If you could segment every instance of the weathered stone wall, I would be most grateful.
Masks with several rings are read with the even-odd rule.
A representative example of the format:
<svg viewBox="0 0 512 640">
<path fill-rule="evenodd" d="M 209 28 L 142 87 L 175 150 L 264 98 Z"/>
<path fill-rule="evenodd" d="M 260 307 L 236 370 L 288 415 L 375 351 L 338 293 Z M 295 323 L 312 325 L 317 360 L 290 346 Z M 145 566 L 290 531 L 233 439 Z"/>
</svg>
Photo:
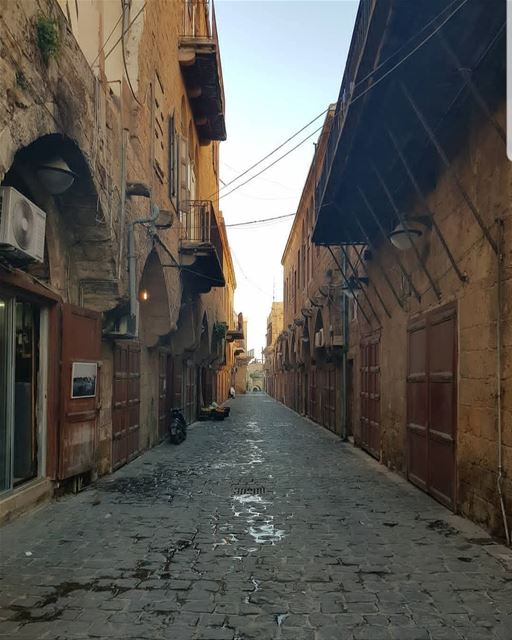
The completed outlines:
<svg viewBox="0 0 512 640">
<path fill-rule="evenodd" d="M 275 367 L 280 370 L 274 389 L 276 397 L 295 410 L 307 413 L 315 420 L 340 432 L 341 408 L 341 386 L 337 385 L 334 399 L 327 399 L 328 373 L 333 364 L 339 370 L 341 351 L 339 345 L 333 348 L 332 343 L 333 336 L 341 337 L 342 331 L 342 278 L 334 258 L 327 248 L 313 245 L 311 239 L 315 220 L 314 209 L 315 191 L 321 171 L 332 114 L 329 110 L 303 190 L 296 217 L 289 235 L 283 256 L 284 297 L 283 310 L 284 333 L 282 343 L 277 349 L 287 353 L 282 359 L 275 358 Z M 315 348 L 315 333 L 323 328 L 325 347 Z M 327 405 L 335 406 L 335 418 L 327 418 L 325 410 Z M 341 252 L 337 249 L 335 253 L 339 262 Z M 306 310 L 306 317 L 301 311 Z"/>
<path fill-rule="evenodd" d="M 112 13 L 112 3 L 89 3 L 88 9 L 77 14 L 75 5 L 64 0 L 0 0 L 0 182 L 10 168 L 17 152 L 44 136 L 54 134 L 64 142 L 79 176 L 75 187 L 58 201 L 41 193 L 37 204 L 47 211 L 48 284 L 65 301 L 105 313 L 128 302 L 128 269 L 127 228 L 132 221 L 149 218 L 150 200 L 140 197 L 127 198 L 122 208 L 122 167 L 126 166 L 126 181 L 144 183 L 151 188 L 151 201 L 172 215 L 172 228 L 157 231 L 162 247 L 142 224 L 134 226 L 137 292 L 145 278 L 149 255 L 155 250 L 162 266 L 179 262 L 180 225 L 174 203 L 169 194 L 169 166 L 163 167 L 163 174 L 155 169 L 154 121 L 160 114 L 165 135 L 163 155 L 168 163 L 169 153 L 168 118 L 173 114 L 176 128 L 187 141 L 196 177 L 196 199 L 212 199 L 218 211 L 218 142 L 200 146 L 178 59 L 178 40 L 183 31 L 185 3 L 150 0 L 130 30 L 127 40 L 127 65 L 124 69 L 121 43 L 110 50 L 120 35 L 120 23 L 107 47 L 102 47 L 121 10 L 121 2 Z M 143 330 L 141 336 L 141 449 L 157 441 L 158 411 L 158 336 Z M 101 390 L 102 400 L 98 429 L 98 469 L 101 474 L 111 469 L 113 346 L 107 339 L 102 346 Z M 169 317 L 158 318 L 159 336 L 176 333 L 182 302 L 182 289 L 179 269 L 160 266 Z M 39 16 L 50 17 L 58 26 L 61 41 L 57 57 L 45 65 L 37 44 L 36 22 Z M 207 312 L 212 321 L 231 321 L 225 310 L 232 307 L 235 274 L 230 273 L 229 304 L 223 304 L 224 291 L 218 288 L 195 302 L 194 307 Z M 37 190 L 33 169 L 29 166 L 23 176 Z M 134 16 L 144 4 L 138 0 L 132 3 L 130 16 Z M 199 24 L 205 33 L 204 6 L 199 5 Z M 127 73 L 135 93 L 131 93 Z M 196 324 L 202 321 L 197 313 Z"/>
<path fill-rule="evenodd" d="M 496 488 L 497 474 L 497 359 L 496 336 L 497 300 L 497 257 L 464 201 L 449 172 L 441 175 L 433 192 L 428 195 L 428 203 L 461 271 L 467 275 L 467 282 L 463 284 L 455 273 L 435 233 L 431 232 L 422 247 L 428 268 L 439 285 L 442 298 L 438 300 L 411 251 L 400 254 L 421 296 L 421 303 L 409 295 L 391 258 L 389 247 L 382 247 L 367 265 L 371 277 L 392 313 L 391 319 L 387 318 L 370 285 L 368 291 L 381 320 L 381 416 L 382 428 L 381 461 L 402 474 L 406 474 L 406 410 L 407 322 L 416 315 L 454 301 L 457 307 L 458 329 L 458 389 L 456 457 L 457 461 L 457 510 L 495 532 L 503 530 Z M 502 371 L 503 375 L 503 459 L 505 474 L 504 486 L 509 520 L 512 516 L 512 401 L 511 379 L 512 363 L 512 254 L 511 249 L 512 231 L 510 203 L 512 175 L 503 144 L 493 127 L 475 119 L 464 147 L 453 161 L 451 171 L 456 172 L 479 210 L 493 237 L 497 237 L 496 217 L 504 221 L 503 260 L 504 275 L 502 317 L 503 331 Z M 353 422 L 356 440 L 360 439 L 360 339 L 378 328 L 376 322 L 370 328 L 358 312 L 350 327 L 350 356 L 353 360 L 354 405 Z M 378 264 L 384 267 L 405 301 L 405 309 L 401 310 L 381 275 Z M 505 113 L 503 108 L 496 116 L 504 127 Z M 422 205 L 417 202 L 418 213 Z"/>
</svg>

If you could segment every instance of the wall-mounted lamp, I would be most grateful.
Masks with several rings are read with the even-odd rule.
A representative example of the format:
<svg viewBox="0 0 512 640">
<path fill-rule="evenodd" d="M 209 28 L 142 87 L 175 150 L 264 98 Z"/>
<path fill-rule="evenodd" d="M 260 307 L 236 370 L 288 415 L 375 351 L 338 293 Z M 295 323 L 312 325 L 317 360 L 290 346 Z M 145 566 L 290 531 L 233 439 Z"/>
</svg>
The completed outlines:
<svg viewBox="0 0 512 640">
<path fill-rule="evenodd" d="M 41 164 L 35 169 L 39 180 L 48 193 L 55 195 L 62 194 L 72 186 L 77 176 L 70 168 L 66 162 L 61 158 L 54 158 Z"/>
<path fill-rule="evenodd" d="M 389 235 L 389 239 L 394 246 L 401 251 L 405 251 L 411 248 L 413 240 L 419 240 L 424 236 L 427 231 L 431 229 L 432 225 L 430 216 L 418 216 L 416 217 L 404 218 L 404 223 L 399 223 Z"/>
<path fill-rule="evenodd" d="M 369 282 L 368 277 L 364 276 L 359 277 L 351 276 L 347 280 L 347 284 L 342 287 L 342 290 L 345 295 L 350 298 L 353 298 L 359 294 L 361 290 L 363 285 L 367 286 Z"/>
<path fill-rule="evenodd" d="M 149 293 L 147 289 L 142 289 L 140 292 L 139 297 L 141 302 L 146 302 L 148 301 L 150 297 Z"/>
</svg>

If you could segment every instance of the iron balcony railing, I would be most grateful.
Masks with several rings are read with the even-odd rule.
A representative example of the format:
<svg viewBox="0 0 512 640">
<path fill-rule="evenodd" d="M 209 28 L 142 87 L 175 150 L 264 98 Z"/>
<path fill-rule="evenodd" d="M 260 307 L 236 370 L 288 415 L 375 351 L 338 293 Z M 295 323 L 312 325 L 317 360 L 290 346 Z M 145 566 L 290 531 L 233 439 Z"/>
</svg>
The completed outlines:
<svg viewBox="0 0 512 640">
<path fill-rule="evenodd" d="M 215 220 L 212 201 L 207 200 L 190 200 L 181 203 L 181 210 L 180 214 L 181 220 L 181 231 L 180 240 L 199 243 L 210 243 L 212 235 L 212 224 Z"/>
<path fill-rule="evenodd" d="M 327 142 L 322 171 L 315 190 L 316 218 L 322 206 L 326 188 L 330 177 L 331 170 L 335 157 L 340 137 L 352 98 L 355 85 L 355 79 L 365 44 L 372 14 L 377 0 L 360 0 L 360 2 L 353 35 L 334 116 L 331 125 Z"/>
<path fill-rule="evenodd" d="M 180 239 L 183 249 L 194 249 L 194 245 L 197 245 L 196 249 L 200 249 L 200 245 L 209 245 L 215 249 L 216 256 L 221 269 L 223 264 L 223 246 L 221 237 L 218 226 L 212 201 L 208 200 L 191 200 L 180 203 Z"/>
</svg>

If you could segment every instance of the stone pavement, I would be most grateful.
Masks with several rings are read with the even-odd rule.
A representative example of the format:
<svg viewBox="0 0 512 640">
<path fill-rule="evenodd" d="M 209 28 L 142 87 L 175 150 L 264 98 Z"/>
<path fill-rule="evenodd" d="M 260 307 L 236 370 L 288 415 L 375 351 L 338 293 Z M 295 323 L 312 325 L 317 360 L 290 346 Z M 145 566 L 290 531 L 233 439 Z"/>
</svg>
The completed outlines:
<svg viewBox="0 0 512 640">
<path fill-rule="evenodd" d="M 233 400 L 231 417 L 224 422 L 195 424 L 181 447 L 162 444 L 77 496 L 68 496 L 3 528 L 0 532 L 1 573 L 0 588 L 0 637 L 12 639 L 102 638 L 192 640 L 303 640 L 389 639 L 418 640 L 512 640 L 512 555 L 474 526 L 458 518 L 360 452 L 260 393 Z"/>
</svg>

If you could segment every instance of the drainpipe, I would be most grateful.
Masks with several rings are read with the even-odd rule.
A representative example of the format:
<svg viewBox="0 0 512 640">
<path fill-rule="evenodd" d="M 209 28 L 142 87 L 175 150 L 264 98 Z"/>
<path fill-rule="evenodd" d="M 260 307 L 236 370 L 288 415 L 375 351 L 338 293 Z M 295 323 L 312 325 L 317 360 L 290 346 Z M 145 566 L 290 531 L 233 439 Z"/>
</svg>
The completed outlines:
<svg viewBox="0 0 512 640">
<path fill-rule="evenodd" d="M 502 329 L 501 325 L 502 299 L 502 272 L 503 256 L 502 252 L 503 236 L 503 219 L 497 219 L 497 315 L 496 326 L 497 348 L 497 419 L 498 441 L 498 466 L 497 487 L 504 527 L 507 545 L 510 546 L 511 541 L 503 493 L 503 455 L 502 432 L 502 365 L 501 361 L 502 351 Z"/>
<path fill-rule="evenodd" d="M 341 438 L 345 443 L 348 439 L 348 382 L 347 378 L 348 366 L 349 331 L 348 314 L 348 298 L 342 293 L 342 303 L 341 307 L 342 319 L 343 341 L 342 370 L 342 431 Z M 345 254 L 341 256 L 342 266 L 345 274 L 347 265 L 346 261 L 347 259 Z"/>
<path fill-rule="evenodd" d="M 135 220 L 128 225 L 128 265 L 129 287 L 129 304 L 130 316 L 132 324 L 131 331 L 133 337 L 137 337 L 138 331 L 137 321 L 138 315 L 138 302 L 136 276 L 136 266 L 135 237 L 134 231 L 135 225 L 142 224 L 149 224 L 154 226 L 160 212 L 159 208 L 155 203 L 150 203 L 150 218 Z M 143 195 L 150 198 L 149 191 L 147 193 L 131 193 L 128 190 L 128 195 Z"/>
</svg>

